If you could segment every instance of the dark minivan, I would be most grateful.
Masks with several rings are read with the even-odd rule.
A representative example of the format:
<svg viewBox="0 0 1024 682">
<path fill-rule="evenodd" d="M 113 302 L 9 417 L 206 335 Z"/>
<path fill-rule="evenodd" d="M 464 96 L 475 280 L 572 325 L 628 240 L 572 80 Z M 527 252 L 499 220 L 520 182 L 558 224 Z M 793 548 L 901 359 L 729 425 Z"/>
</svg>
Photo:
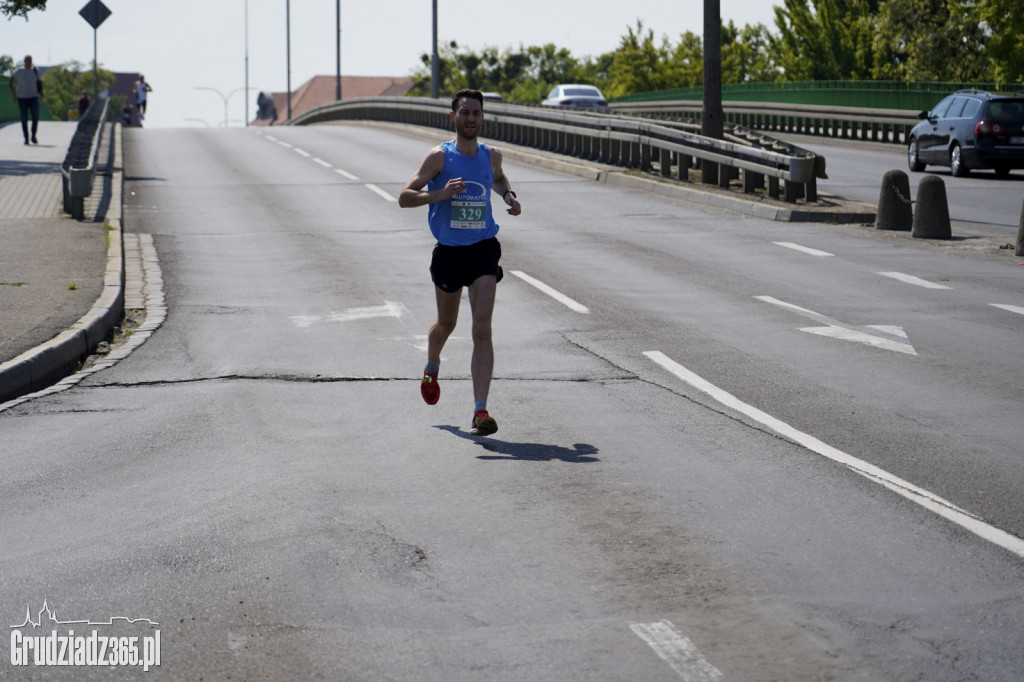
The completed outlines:
<svg viewBox="0 0 1024 682">
<path fill-rule="evenodd" d="M 921 112 L 919 116 L 922 120 L 911 130 L 907 150 L 908 164 L 911 171 L 923 171 L 927 165 L 949 166 L 953 176 L 964 177 L 973 169 L 992 169 L 1000 177 L 1006 176 L 1012 169 L 1024 168 L 1024 94 L 998 94 L 975 90 L 961 90 L 941 100 L 930 112 Z"/>
</svg>

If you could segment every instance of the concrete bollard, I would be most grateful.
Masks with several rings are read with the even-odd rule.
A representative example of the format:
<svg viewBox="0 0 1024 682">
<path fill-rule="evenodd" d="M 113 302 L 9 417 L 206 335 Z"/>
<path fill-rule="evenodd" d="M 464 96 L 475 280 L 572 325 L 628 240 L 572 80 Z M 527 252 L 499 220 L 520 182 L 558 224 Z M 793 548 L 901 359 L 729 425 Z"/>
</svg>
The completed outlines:
<svg viewBox="0 0 1024 682">
<path fill-rule="evenodd" d="M 908 175 L 902 170 L 891 170 L 884 175 L 880 193 L 875 225 L 876 229 L 893 230 L 911 230 L 913 223 L 913 214 Z"/>
<path fill-rule="evenodd" d="M 916 211 L 914 212 L 912 237 L 931 239 L 950 239 L 952 235 L 945 184 L 941 177 L 930 175 L 921 179 L 918 186 Z"/>
<path fill-rule="evenodd" d="M 1024 204 L 1022 204 L 1021 216 L 1019 222 L 1019 226 L 1016 244 L 1016 256 L 1024 256 Z"/>
</svg>

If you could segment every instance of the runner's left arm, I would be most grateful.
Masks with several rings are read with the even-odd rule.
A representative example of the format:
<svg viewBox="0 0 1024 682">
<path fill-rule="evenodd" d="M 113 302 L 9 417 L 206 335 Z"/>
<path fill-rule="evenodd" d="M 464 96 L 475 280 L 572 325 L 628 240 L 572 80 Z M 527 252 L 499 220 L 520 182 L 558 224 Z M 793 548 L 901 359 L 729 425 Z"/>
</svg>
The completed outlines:
<svg viewBox="0 0 1024 682">
<path fill-rule="evenodd" d="M 507 211 L 510 215 L 517 216 L 521 214 L 521 205 L 512 189 L 508 179 L 503 170 L 502 163 L 502 156 L 499 150 L 491 148 L 491 160 L 493 180 L 492 185 L 492 190 L 502 196 L 503 200 L 508 207 Z"/>
</svg>

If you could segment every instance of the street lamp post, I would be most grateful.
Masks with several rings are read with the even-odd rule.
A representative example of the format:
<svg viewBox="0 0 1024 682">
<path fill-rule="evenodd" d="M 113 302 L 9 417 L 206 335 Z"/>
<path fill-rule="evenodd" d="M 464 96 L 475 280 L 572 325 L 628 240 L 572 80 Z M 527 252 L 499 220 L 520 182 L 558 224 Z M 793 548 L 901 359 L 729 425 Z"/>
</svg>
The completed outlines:
<svg viewBox="0 0 1024 682">
<path fill-rule="evenodd" d="M 227 127 L 229 118 L 228 115 L 228 105 L 230 97 L 235 94 L 242 91 L 247 91 L 253 89 L 259 89 L 247 86 L 233 90 L 226 95 L 218 89 L 216 88 L 205 86 L 195 86 L 195 90 L 204 90 L 213 92 L 217 94 L 222 98 L 224 105 L 224 114 L 223 125 Z"/>
</svg>

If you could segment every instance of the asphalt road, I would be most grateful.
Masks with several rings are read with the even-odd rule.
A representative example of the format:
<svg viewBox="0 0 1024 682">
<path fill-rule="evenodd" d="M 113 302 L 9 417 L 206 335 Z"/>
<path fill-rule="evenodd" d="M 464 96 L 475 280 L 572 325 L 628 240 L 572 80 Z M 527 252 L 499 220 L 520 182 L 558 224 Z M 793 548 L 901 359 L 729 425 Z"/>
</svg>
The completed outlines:
<svg viewBox="0 0 1024 682">
<path fill-rule="evenodd" d="M 1024 675 L 1024 544 L 1020 420 L 1024 391 L 1024 288 L 1017 259 L 980 254 L 963 244 L 939 247 L 862 226 L 781 224 L 506 161 L 506 170 L 524 206 L 523 216 L 501 218 L 504 270 L 495 322 L 497 365 L 490 407 L 501 428 L 494 438 L 471 438 L 468 324 L 457 329 L 443 356 L 440 405 L 424 406 L 417 388 L 433 306 L 425 209 L 403 210 L 392 200 L 432 144 L 420 137 L 347 125 L 271 130 L 134 130 L 126 132 L 126 231 L 152 234 L 162 270 L 169 317 L 158 332 L 127 358 L 70 390 L 0 413 L 0 449 L 4 462 L 0 601 L 13 627 L 46 604 L 66 619 L 149 618 L 161 635 L 161 664 L 147 675 L 165 679 L 500 680 L 1016 680 Z M 15 667 L 0 663 L 3 679 L 103 679 L 140 676 L 138 670 Z"/>
</svg>

